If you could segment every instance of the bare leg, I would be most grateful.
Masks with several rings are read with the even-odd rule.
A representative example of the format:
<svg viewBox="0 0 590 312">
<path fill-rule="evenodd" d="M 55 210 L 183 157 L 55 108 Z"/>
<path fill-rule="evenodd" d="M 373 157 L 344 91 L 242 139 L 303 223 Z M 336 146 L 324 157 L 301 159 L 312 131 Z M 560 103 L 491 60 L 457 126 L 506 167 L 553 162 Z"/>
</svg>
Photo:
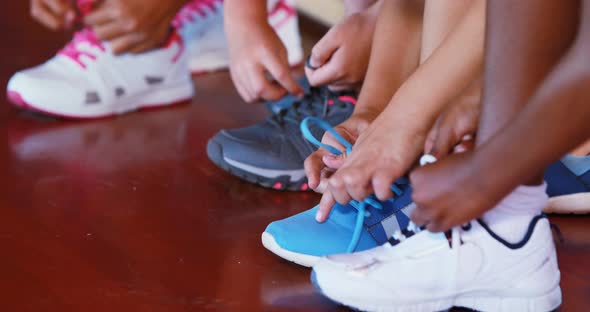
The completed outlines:
<svg viewBox="0 0 590 312">
<path fill-rule="evenodd" d="M 449 33 L 462 19 L 472 2 L 471 0 L 428 0 L 425 2 L 424 15 L 424 20 L 422 38 L 422 44 L 420 58 L 421 65 L 438 47 Z"/>
<path fill-rule="evenodd" d="M 581 143 L 590 136 L 590 124 L 586 121 L 590 111 L 589 101 L 590 67 L 586 61 L 590 46 L 590 1 L 585 2 L 581 11 L 580 1 L 523 0 L 519 1 L 488 1 L 485 69 L 483 102 L 476 147 L 474 151 L 448 157 L 432 165 L 415 170 L 410 177 L 414 186 L 413 198 L 417 206 L 412 217 L 417 224 L 427 224 L 428 230 L 441 231 L 481 216 L 495 230 L 503 237 L 511 240 L 523 239 L 514 222 L 524 224 L 541 211 L 547 201 L 542 182 L 542 171 L 549 163 Z"/>
<path fill-rule="evenodd" d="M 585 143 L 578 147 L 570 153 L 576 156 L 585 156 L 590 155 L 590 140 L 588 141 L 585 142 Z"/>
<path fill-rule="evenodd" d="M 420 1 L 389 0 L 384 2 L 378 19 L 374 36 L 370 62 L 359 98 L 359 102 L 355 111 L 362 112 L 366 108 L 373 113 L 378 114 L 384 109 L 395 92 L 407 78 L 419 65 L 421 39 L 423 19 L 424 3 Z"/>
</svg>

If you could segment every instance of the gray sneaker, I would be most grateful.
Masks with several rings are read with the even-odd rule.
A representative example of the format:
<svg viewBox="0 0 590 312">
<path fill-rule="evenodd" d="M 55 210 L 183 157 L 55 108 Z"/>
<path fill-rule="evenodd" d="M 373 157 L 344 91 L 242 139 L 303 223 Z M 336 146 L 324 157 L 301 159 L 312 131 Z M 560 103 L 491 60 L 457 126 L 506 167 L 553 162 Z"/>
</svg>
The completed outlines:
<svg viewBox="0 0 590 312">
<path fill-rule="evenodd" d="M 290 106 L 280 110 L 261 122 L 245 128 L 222 130 L 209 140 L 207 147 L 208 157 L 218 166 L 232 174 L 248 181 L 262 186 L 279 190 L 302 191 L 308 190 L 307 180 L 304 169 L 304 160 L 317 148 L 305 140 L 299 129 L 300 122 L 305 118 L 311 116 L 322 118 L 334 127 L 344 121 L 352 114 L 356 100 L 356 95 L 352 92 L 331 92 L 325 87 L 310 89 L 303 99 L 293 102 Z M 323 134 L 323 129 L 311 129 L 315 136 L 321 138 Z"/>
</svg>

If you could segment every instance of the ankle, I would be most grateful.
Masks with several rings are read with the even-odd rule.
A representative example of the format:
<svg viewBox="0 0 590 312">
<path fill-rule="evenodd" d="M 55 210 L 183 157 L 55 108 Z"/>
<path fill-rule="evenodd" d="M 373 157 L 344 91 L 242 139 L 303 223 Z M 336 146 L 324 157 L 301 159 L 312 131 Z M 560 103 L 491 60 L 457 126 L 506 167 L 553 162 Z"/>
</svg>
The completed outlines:
<svg viewBox="0 0 590 312">
<path fill-rule="evenodd" d="M 513 243 L 520 241 L 526 231 L 526 226 L 533 217 L 541 213 L 548 201 L 548 197 L 546 193 L 546 183 L 531 186 L 522 185 L 516 188 L 492 209 L 484 214 L 482 218 L 492 230 L 507 241 Z"/>
</svg>

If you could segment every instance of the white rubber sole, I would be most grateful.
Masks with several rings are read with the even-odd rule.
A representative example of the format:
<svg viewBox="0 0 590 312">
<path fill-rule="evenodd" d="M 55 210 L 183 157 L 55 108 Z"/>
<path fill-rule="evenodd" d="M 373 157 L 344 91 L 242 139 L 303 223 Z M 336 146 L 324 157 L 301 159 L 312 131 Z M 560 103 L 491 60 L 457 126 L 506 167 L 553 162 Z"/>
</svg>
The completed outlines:
<svg viewBox="0 0 590 312">
<path fill-rule="evenodd" d="M 223 160 L 228 164 L 243 171 L 269 179 L 276 179 L 284 176 L 288 176 L 291 182 L 296 182 L 306 177 L 304 169 L 288 170 L 276 170 L 261 168 L 242 163 L 223 156 Z"/>
<path fill-rule="evenodd" d="M 143 93 L 115 100 L 117 103 L 102 103 L 89 106 L 81 103 L 78 109 L 74 110 L 62 105 L 48 105 L 45 103 L 39 103 L 34 100 L 28 99 L 27 94 L 19 93 L 24 101 L 26 102 L 29 109 L 35 110 L 45 114 L 67 118 L 84 119 L 101 118 L 115 115 L 119 115 L 142 109 L 146 109 L 166 106 L 176 104 L 190 99 L 194 94 L 194 88 L 191 80 L 173 85 L 169 85 L 154 87 Z"/>
<path fill-rule="evenodd" d="M 321 257 L 314 256 L 292 252 L 284 249 L 279 246 L 273 236 L 269 233 L 263 232 L 261 236 L 262 243 L 264 247 L 276 255 L 284 259 L 302 266 L 307 267 L 311 267 L 317 263 L 321 258 Z"/>
<path fill-rule="evenodd" d="M 544 210 L 545 213 L 564 214 L 590 214 L 590 192 L 586 193 L 580 193 L 568 195 L 554 197 L 549 199 L 549 203 Z"/>
<path fill-rule="evenodd" d="M 391 312 L 407 312 L 411 311 L 416 312 L 446 311 L 454 307 L 459 307 L 468 308 L 477 311 L 512 312 L 516 311 L 523 312 L 547 312 L 554 311 L 562 304 L 562 296 L 560 287 L 558 286 L 548 293 L 535 297 L 488 296 L 484 295 L 465 295 L 452 298 L 408 304 L 397 302 L 382 302 L 353 300 L 355 298 L 346 298 L 343 300 L 336 300 L 328 293 L 322 291 L 324 295 L 332 300 L 357 310 L 366 311 Z"/>
</svg>

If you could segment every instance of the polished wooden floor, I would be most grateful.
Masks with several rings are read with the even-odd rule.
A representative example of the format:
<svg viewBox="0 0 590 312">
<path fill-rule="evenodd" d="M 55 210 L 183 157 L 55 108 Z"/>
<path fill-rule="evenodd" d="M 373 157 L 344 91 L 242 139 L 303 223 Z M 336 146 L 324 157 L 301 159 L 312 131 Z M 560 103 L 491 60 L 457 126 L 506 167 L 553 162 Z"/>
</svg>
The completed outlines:
<svg viewBox="0 0 590 312">
<path fill-rule="evenodd" d="M 205 148 L 208 138 L 220 129 L 245 126 L 264 118 L 267 111 L 260 105 L 243 104 L 234 90 L 227 72 L 194 78 L 198 94 L 191 103 L 174 108 L 134 114 L 112 119 L 88 122 L 68 122 L 36 117 L 14 111 L 3 98 L 0 103 L 0 311 L 339 311 L 344 310 L 315 294 L 309 282 L 309 270 L 284 262 L 261 247 L 260 234 L 268 223 L 306 209 L 317 203 L 318 197 L 310 193 L 281 193 L 245 183 L 216 168 L 206 157 Z M 33 23 L 27 16 L 26 1 L 3 1 L 0 5 L 3 42 L 0 46 L 0 82 L 4 86 L 14 71 L 37 64 L 51 56 L 65 41 L 68 36 L 49 33 Z M 565 236 L 565 242 L 558 245 L 564 297 L 563 311 L 590 311 L 590 217 L 553 217 Z M 306 32 L 307 39 L 317 39 L 317 34 Z"/>
</svg>

